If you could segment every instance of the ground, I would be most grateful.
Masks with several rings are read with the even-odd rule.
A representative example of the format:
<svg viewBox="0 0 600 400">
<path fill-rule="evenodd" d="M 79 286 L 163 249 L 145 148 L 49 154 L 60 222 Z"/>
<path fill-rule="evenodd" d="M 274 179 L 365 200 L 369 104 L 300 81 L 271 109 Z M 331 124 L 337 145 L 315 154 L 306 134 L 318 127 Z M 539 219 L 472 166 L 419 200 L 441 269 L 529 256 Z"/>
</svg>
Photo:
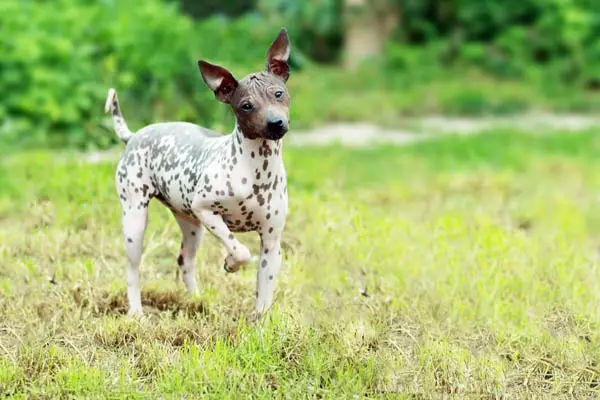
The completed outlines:
<svg viewBox="0 0 600 400">
<path fill-rule="evenodd" d="M 160 204 L 152 204 L 143 265 L 143 301 L 147 317 L 141 321 L 126 318 L 125 261 L 118 200 L 113 184 L 114 160 L 102 159 L 93 164 L 71 153 L 17 153 L 0 163 L 0 394 L 34 398 L 78 396 L 99 397 L 104 389 L 117 398 L 156 398 L 156 392 L 179 398 L 361 398 L 396 398 L 413 394 L 435 397 L 451 394 L 485 398 L 592 397 L 600 393 L 599 272 L 600 206 L 600 139 L 592 129 L 575 132 L 552 131 L 545 135 L 494 128 L 482 135 L 452 136 L 406 145 L 348 149 L 337 145 L 285 147 L 285 161 L 289 176 L 290 213 L 284 239 L 284 262 L 274 308 L 265 321 L 253 321 L 255 266 L 230 276 L 222 270 L 223 254 L 215 239 L 208 236 L 198 258 L 199 299 L 189 299 L 176 272 L 180 237 L 174 219 Z M 256 255 L 258 240 L 251 233 L 239 236 Z"/>
</svg>

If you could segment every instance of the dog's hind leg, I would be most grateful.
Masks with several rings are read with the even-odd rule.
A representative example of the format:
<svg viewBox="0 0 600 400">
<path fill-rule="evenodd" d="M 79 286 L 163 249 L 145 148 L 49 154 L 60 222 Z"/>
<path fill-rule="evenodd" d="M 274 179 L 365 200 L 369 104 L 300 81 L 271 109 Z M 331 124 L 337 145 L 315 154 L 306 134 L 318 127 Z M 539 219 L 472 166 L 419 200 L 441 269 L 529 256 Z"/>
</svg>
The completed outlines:
<svg viewBox="0 0 600 400">
<path fill-rule="evenodd" d="M 116 182 L 116 186 L 122 208 L 122 230 L 124 238 L 126 251 L 129 261 L 129 265 L 127 269 L 127 295 L 129 306 L 128 315 L 142 315 L 140 276 L 139 268 L 141 262 L 143 246 L 143 238 L 147 226 L 148 216 L 148 208 L 150 201 L 150 195 L 151 191 L 147 185 L 131 181 L 128 176 L 125 164 L 121 163 L 117 169 Z"/>
<path fill-rule="evenodd" d="M 136 207 L 126 208 L 124 206 L 122 222 L 122 226 L 126 249 L 129 260 L 129 265 L 127 269 L 127 294 L 129 306 L 128 315 L 142 315 L 140 276 L 139 268 L 141 262 L 143 246 L 143 237 L 147 225 L 148 213 L 148 208 L 144 207 L 138 208 Z"/>
<path fill-rule="evenodd" d="M 201 244 L 205 229 L 200 223 L 194 223 L 179 215 L 174 214 L 178 224 L 182 232 L 182 240 L 180 252 L 177 262 L 182 272 L 182 278 L 188 292 L 192 295 L 197 295 L 198 293 L 196 278 L 196 267 L 195 260 L 197 252 Z"/>
</svg>

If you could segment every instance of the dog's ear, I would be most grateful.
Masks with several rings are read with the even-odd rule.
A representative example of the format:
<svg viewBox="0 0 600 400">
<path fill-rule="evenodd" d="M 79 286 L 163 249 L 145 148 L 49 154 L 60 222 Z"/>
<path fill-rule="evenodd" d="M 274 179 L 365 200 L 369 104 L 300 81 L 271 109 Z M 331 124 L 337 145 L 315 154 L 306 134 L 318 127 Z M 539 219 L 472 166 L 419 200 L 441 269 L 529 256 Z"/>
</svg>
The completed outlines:
<svg viewBox="0 0 600 400">
<path fill-rule="evenodd" d="M 288 61 L 290 54 L 290 44 L 288 35 L 286 29 L 282 28 L 276 38 L 272 43 L 267 53 L 266 70 L 280 77 L 285 81 L 288 80 L 290 73 L 290 69 Z"/>
<path fill-rule="evenodd" d="M 229 104 L 235 90 L 238 86 L 238 82 L 234 76 L 226 69 L 220 66 L 209 63 L 203 60 L 199 60 L 198 63 L 202 77 L 207 86 L 214 92 L 217 99 L 225 104 Z"/>
</svg>

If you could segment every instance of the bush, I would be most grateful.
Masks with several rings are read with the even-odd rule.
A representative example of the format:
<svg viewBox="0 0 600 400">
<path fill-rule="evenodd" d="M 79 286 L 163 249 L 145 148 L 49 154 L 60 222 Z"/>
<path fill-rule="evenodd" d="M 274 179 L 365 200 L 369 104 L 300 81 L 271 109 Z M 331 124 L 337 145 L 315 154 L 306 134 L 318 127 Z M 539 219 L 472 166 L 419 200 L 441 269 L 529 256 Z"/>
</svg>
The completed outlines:
<svg viewBox="0 0 600 400">
<path fill-rule="evenodd" d="M 580 83 L 586 86 L 600 86 L 600 47 L 596 39 L 600 34 L 600 3 L 594 0 L 513 0 L 495 1 L 463 0 L 452 3 L 433 0 L 414 1 L 410 0 L 396 0 L 402 5 L 403 19 L 395 36 L 396 41 L 427 46 L 431 43 L 442 41 L 448 46 L 447 53 L 453 55 L 453 62 L 470 61 L 497 76 L 525 78 L 537 73 L 537 68 L 541 66 L 558 76 L 563 82 Z"/>
<path fill-rule="evenodd" d="M 104 128 L 102 108 L 108 88 L 114 86 L 118 91 L 123 109 L 131 127 L 164 118 L 194 121 L 210 126 L 227 121 L 226 110 L 214 101 L 214 97 L 203 84 L 196 65 L 199 57 L 230 64 L 262 66 L 267 47 L 276 32 L 249 16 L 231 23 L 223 18 L 214 18 L 197 25 L 189 18 L 180 14 L 175 3 L 166 3 L 159 0 L 109 0 L 101 1 L 56 0 L 52 2 L 38 1 L 0 1 L 0 18 L 3 28 L 0 32 L 0 48 L 4 49 L 0 63 L 0 90 L 4 95 L 0 108 L 0 138 L 3 143 L 21 144 L 66 145 L 82 147 L 104 147 L 116 141 L 115 135 Z"/>
<path fill-rule="evenodd" d="M 2 121 L 1 134 L 14 142 L 27 143 L 51 143 L 64 141 L 72 145 L 105 145 L 115 137 L 100 129 L 103 103 L 109 85 L 114 85 L 120 93 L 132 94 L 145 106 L 151 105 L 154 99 L 172 97 L 175 92 L 191 90 L 187 84 L 194 71 L 189 54 L 187 38 L 191 37 L 192 25 L 186 18 L 179 15 L 174 6 L 168 6 L 156 0 L 137 2 L 126 0 L 97 2 L 69 0 L 58 0 L 53 2 L 11 1 L 0 3 L 0 12 L 4 29 L 0 30 L 0 46 L 4 49 L 0 67 L 4 71 L 0 79 L 0 90 L 6 94 L 1 105 Z"/>
<path fill-rule="evenodd" d="M 342 0 L 308 1 L 259 0 L 256 4 L 263 14 L 251 13 L 232 20 L 221 15 L 195 22 L 180 12 L 179 0 L 53 0 L 0 0 L 0 48 L 4 49 L 0 62 L 0 92 L 0 142 L 5 151 L 9 145 L 105 147 L 118 142 L 102 109 L 108 88 L 115 87 L 131 129 L 159 120 L 185 120 L 223 131 L 230 130 L 234 120 L 227 107 L 217 102 L 203 83 L 196 64 L 199 57 L 228 67 L 238 76 L 264 68 L 265 51 L 281 25 L 288 27 L 293 44 L 292 67 L 302 64 L 302 51 L 313 60 L 332 62 L 339 54 L 344 25 L 341 10 Z M 331 121 L 394 120 L 403 115 L 428 112 L 462 114 L 507 113 L 527 109 L 530 102 L 567 110 L 597 109 L 600 100 L 582 96 L 582 88 L 600 88 L 600 44 L 595 39 L 600 33 L 600 8 L 594 0 L 509 0 L 502 2 L 463 0 L 455 2 L 428 0 L 381 0 L 400 1 L 402 20 L 380 59 L 373 59 L 354 72 L 304 63 L 306 70 L 290 81 L 294 99 L 292 114 L 295 128 Z M 496 79 L 484 87 L 470 80 L 473 70 L 488 77 Z M 516 89 L 515 81 L 526 81 L 532 89 Z M 499 78 L 507 91 L 494 89 Z M 235 4 L 247 6 L 246 0 Z"/>
</svg>

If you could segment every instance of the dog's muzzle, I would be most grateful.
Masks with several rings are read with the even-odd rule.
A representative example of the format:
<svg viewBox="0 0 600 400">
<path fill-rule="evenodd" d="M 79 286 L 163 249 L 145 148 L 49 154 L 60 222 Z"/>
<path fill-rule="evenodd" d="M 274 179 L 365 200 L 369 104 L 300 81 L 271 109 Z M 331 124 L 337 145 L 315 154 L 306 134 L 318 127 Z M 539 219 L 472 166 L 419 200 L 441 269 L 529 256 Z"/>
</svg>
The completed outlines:
<svg viewBox="0 0 600 400">
<path fill-rule="evenodd" d="M 278 140 L 282 138 L 286 134 L 288 130 L 288 123 L 282 118 L 277 117 L 270 119 L 267 123 L 267 125 L 265 134 L 265 138 L 272 140 Z"/>
</svg>

